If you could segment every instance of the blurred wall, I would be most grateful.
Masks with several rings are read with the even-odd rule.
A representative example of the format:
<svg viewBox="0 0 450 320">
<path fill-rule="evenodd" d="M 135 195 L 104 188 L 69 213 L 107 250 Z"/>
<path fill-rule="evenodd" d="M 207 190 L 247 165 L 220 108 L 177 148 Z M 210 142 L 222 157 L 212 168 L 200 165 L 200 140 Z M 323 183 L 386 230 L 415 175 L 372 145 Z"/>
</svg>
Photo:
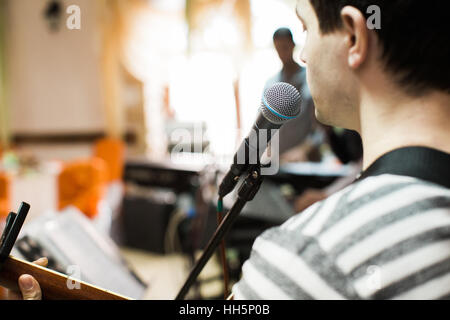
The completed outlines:
<svg viewBox="0 0 450 320">
<path fill-rule="evenodd" d="M 9 133 L 8 110 L 6 106 L 7 99 L 6 98 L 6 83 L 5 60 L 5 52 L 4 33 L 6 13 L 6 1 L 0 0 L 0 156 L 3 149 L 9 146 Z"/>
<path fill-rule="evenodd" d="M 8 7 L 6 31 L 7 68 L 10 92 L 9 97 L 10 106 L 11 128 L 13 134 L 58 134 L 96 132 L 104 131 L 105 123 L 101 90 L 101 38 L 101 31 L 98 22 L 99 15 L 98 2 L 90 0 L 64 0 L 61 28 L 58 32 L 50 32 L 48 23 L 44 18 L 44 11 L 49 0 L 8 0 Z M 78 5 L 81 9 L 81 30 L 69 30 L 66 26 L 66 19 L 70 16 L 66 12 L 66 7 L 73 4 Z"/>
</svg>

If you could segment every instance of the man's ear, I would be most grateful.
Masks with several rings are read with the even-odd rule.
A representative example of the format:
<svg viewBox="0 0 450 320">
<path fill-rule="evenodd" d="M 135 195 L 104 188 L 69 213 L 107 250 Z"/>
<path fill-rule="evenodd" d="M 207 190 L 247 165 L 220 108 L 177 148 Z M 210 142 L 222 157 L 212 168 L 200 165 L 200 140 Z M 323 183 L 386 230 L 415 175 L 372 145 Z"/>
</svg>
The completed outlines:
<svg viewBox="0 0 450 320">
<path fill-rule="evenodd" d="M 356 69 L 360 67 L 365 61 L 367 57 L 369 48 L 369 29 L 368 31 L 366 20 L 362 12 L 356 8 L 351 6 L 345 6 L 341 12 L 341 18 L 343 22 L 344 30 L 346 37 L 346 43 L 348 50 L 348 61 L 349 67 Z"/>
</svg>

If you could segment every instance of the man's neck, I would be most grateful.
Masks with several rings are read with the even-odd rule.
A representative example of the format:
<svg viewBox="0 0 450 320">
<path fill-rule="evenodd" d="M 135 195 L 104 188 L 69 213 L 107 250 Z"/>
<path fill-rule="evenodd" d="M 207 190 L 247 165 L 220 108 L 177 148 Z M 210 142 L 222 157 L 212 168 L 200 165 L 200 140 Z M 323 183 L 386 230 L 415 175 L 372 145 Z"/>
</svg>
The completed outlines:
<svg viewBox="0 0 450 320">
<path fill-rule="evenodd" d="M 450 114 L 450 96 L 442 93 L 434 93 L 420 98 L 408 97 L 397 92 L 390 96 L 386 91 L 384 95 L 380 92 L 374 92 L 370 94 L 363 94 L 361 98 L 361 132 L 364 148 L 364 154 L 363 169 L 366 169 L 381 156 L 393 150 L 405 147 L 416 146 L 428 147 L 450 153 L 450 128 L 449 124 Z"/>
</svg>

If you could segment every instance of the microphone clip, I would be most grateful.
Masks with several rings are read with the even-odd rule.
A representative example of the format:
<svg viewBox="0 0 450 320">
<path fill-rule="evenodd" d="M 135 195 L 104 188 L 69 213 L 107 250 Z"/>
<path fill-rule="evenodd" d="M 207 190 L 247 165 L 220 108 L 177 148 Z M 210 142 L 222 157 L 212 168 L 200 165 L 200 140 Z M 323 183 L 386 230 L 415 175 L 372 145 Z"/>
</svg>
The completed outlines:
<svg viewBox="0 0 450 320">
<path fill-rule="evenodd" d="M 252 201 L 258 192 L 263 181 L 263 177 L 261 174 L 261 170 L 260 166 L 255 166 L 250 171 L 245 179 L 241 185 L 239 189 L 238 194 L 239 199 L 243 200 L 247 202 Z"/>
</svg>

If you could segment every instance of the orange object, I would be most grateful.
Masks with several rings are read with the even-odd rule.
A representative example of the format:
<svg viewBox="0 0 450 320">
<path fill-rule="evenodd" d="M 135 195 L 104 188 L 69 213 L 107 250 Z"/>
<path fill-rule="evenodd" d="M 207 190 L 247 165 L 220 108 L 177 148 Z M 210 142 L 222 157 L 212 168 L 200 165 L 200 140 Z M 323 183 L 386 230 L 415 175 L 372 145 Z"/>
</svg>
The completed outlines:
<svg viewBox="0 0 450 320">
<path fill-rule="evenodd" d="M 58 178 L 58 209 L 61 210 L 71 205 L 75 206 L 87 216 L 92 219 L 98 214 L 98 204 L 104 194 L 108 177 L 108 170 L 107 165 L 101 158 L 91 158 L 91 159 L 75 161 L 64 166 Z"/>
<path fill-rule="evenodd" d="M 0 173 L 0 219 L 3 219 L 9 214 L 10 210 L 10 181 L 7 175 L 3 173 Z"/>
<path fill-rule="evenodd" d="M 111 182 L 123 179 L 122 178 L 123 170 L 124 166 L 125 148 L 124 142 L 118 139 L 108 138 L 99 140 L 95 145 L 94 150 L 94 155 L 95 157 L 103 159 L 106 163 L 108 167 L 108 176 L 107 181 Z"/>
<path fill-rule="evenodd" d="M 5 220 L 10 211 L 10 182 L 8 177 L 5 173 L 0 173 L 0 235 L 4 230 Z M 5 288 L 0 287 L 0 300 L 7 300 L 7 292 Z"/>
</svg>

